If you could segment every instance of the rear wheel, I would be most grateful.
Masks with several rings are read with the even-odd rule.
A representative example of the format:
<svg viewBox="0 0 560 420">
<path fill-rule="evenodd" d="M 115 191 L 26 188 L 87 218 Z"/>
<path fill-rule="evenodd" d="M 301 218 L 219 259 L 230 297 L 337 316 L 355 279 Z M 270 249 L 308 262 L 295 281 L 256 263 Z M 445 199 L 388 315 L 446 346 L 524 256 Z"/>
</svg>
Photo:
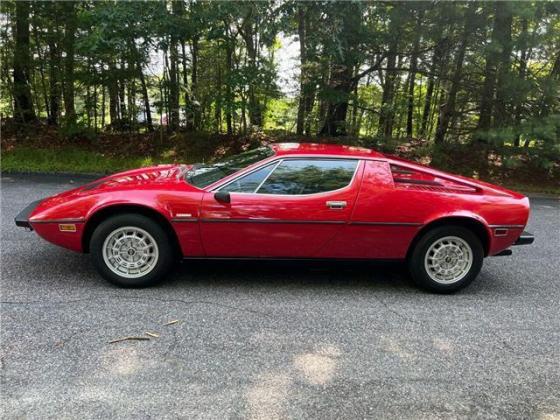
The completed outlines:
<svg viewBox="0 0 560 420">
<path fill-rule="evenodd" d="M 483 262 L 484 252 L 480 239 L 471 231 L 461 226 L 441 226 L 426 232 L 420 239 L 413 250 L 408 262 L 410 272 L 415 283 L 424 288 L 434 292 L 443 293 L 452 293 L 466 286 L 474 280 L 480 271 Z"/>
<path fill-rule="evenodd" d="M 172 266 L 174 252 L 170 245 L 171 241 L 163 228 L 157 223 L 148 217 L 137 214 L 122 214 L 107 219 L 98 226 L 93 233 L 90 244 L 90 248 L 94 264 L 101 275 L 110 282 L 122 287 L 146 287 L 154 284 L 162 280 Z"/>
</svg>

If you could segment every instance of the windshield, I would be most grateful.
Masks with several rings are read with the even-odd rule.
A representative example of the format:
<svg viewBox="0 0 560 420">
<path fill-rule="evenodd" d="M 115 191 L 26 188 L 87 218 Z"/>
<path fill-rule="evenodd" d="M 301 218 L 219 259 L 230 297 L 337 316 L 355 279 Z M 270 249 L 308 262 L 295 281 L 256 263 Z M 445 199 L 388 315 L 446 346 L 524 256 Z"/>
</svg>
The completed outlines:
<svg viewBox="0 0 560 420">
<path fill-rule="evenodd" d="M 249 166 L 273 155 L 275 153 L 270 147 L 266 146 L 250 150 L 246 152 L 226 158 L 211 164 L 195 164 L 186 174 L 186 181 L 199 188 L 203 188 L 223 178 Z"/>
</svg>

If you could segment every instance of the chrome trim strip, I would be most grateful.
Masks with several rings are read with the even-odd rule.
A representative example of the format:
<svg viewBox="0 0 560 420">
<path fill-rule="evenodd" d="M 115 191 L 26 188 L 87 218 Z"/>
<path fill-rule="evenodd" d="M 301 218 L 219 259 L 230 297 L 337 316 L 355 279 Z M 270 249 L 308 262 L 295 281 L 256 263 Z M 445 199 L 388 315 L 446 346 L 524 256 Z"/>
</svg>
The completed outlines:
<svg viewBox="0 0 560 420">
<path fill-rule="evenodd" d="M 199 219 L 195 217 L 190 217 L 192 218 L 171 218 L 171 222 L 174 223 L 181 223 L 194 222 L 198 222 Z"/>
<path fill-rule="evenodd" d="M 422 223 L 408 222 L 368 222 L 356 221 L 352 221 L 348 223 L 354 225 L 366 225 L 393 226 L 420 226 L 424 225 Z"/>
<path fill-rule="evenodd" d="M 323 221 L 319 220 L 289 220 L 267 219 L 246 219 L 224 218 L 201 218 L 200 221 L 206 223 L 258 223 L 281 224 L 346 224 L 346 221 L 327 220 Z"/>
<path fill-rule="evenodd" d="M 241 179 L 269 166 L 272 166 L 272 168 L 263 181 L 259 185 L 255 191 L 251 192 L 244 193 L 238 192 L 234 192 L 237 194 L 251 194 L 255 193 L 258 189 L 282 161 L 284 159 L 280 159 L 274 162 L 274 160 L 258 167 L 250 171 L 245 172 L 229 181 L 221 185 L 217 188 L 211 190 L 210 192 L 216 192 L 240 179 Z"/>
<path fill-rule="evenodd" d="M 489 225 L 489 227 L 493 229 L 496 228 L 523 228 L 526 226 L 524 225 Z"/>
<path fill-rule="evenodd" d="M 276 169 L 283 161 L 283 159 L 281 159 L 275 164 L 274 164 L 272 169 L 271 170 L 265 177 L 262 181 L 252 193 L 254 194 L 256 193 Z"/>
<path fill-rule="evenodd" d="M 43 224 L 46 223 L 81 223 L 85 222 L 85 218 L 68 218 L 64 219 L 59 219 L 39 220 L 29 220 L 29 223 Z"/>
<path fill-rule="evenodd" d="M 291 220 L 269 219 L 247 219 L 225 218 L 201 218 L 199 222 L 210 223 L 258 223 L 281 224 L 338 224 L 361 225 L 384 226 L 408 226 L 415 227 L 422 226 L 422 223 L 394 222 L 358 222 L 350 221 L 352 222 L 333 220 Z"/>
</svg>

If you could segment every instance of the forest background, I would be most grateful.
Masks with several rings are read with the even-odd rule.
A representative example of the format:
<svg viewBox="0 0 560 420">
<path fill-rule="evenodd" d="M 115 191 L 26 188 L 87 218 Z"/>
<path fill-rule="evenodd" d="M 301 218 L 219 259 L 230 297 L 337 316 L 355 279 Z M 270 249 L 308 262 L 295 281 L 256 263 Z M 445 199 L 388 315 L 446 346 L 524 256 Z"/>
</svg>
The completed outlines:
<svg viewBox="0 0 560 420">
<path fill-rule="evenodd" d="M 560 2 L 548 1 L 445 2 L 441 1 L 390 2 L 344 1 L 154 1 L 148 2 L 92 1 L 1 1 L 0 6 L 0 95 L 2 171 L 77 172 L 102 173 L 156 163 L 209 161 L 266 141 L 313 141 L 368 146 L 445 169 L 527 191 L 560 192 Z"/>
</svg>

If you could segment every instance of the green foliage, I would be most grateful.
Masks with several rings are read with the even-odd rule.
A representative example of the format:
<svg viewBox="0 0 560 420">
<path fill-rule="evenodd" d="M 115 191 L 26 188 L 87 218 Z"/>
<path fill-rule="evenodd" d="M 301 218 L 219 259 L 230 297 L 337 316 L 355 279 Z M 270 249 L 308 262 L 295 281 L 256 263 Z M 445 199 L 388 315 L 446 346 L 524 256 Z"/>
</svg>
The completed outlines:
<svg viewBox="0 0 560 420">
<path fill-rule="evenodd" d="M 558 161 L 560 100 L 560 14 L 556 2 L 457 2 L 263 1 L 220 1 L 188 0 L 151 2 L 77 1 L 31 2 L 28 14 L 29 39 L 16 39 L 16 1 L 7 0 L 0 3 L 3 24 L 0 28 L 0 112 L 4 120 L 18 117 L 14 80 L 15 57 L 28 68 L 19 73 L 29 76 L 33 113 L 44 123 L 59 127 L 63 138 L 95 140 L 99 133 L 190 132 L 225 133 L 231 136 L 265 132 L 314 135 L 347 135 L 354 141 L 395 150 L 412 139 L 422 138 L 427 146 L 482 144 L 501 153 L 505 167 L 516 168 L 515 160 L 508 157 L 507 148 L 524 150 L 541 160 L 542 168 L 554 168 Z M 281 88 L 287 75 L 279 74 L 279 59 L 287 54 L 281 45 L 287 37 L 300 48 L 287 53 L 298 60 L 295 84 L 300 91 L 288 92 Z M 68 24 L 76 21 L 75 32 Z"/>
<path fill-rule="evenodd" d="M 20 147 L 15 150 L 3 153 L 2 158 L 2 170 L 6 172 L 60 172 L 83 173 L 111 173 L 123 170 L 152 165 L 156 163 L 149 157 L 108 157 L 98 152 L 88 151 L 75 147 L 66 147 L 62 149 L 42 149 L 34 148 Z"/>
</svg>

